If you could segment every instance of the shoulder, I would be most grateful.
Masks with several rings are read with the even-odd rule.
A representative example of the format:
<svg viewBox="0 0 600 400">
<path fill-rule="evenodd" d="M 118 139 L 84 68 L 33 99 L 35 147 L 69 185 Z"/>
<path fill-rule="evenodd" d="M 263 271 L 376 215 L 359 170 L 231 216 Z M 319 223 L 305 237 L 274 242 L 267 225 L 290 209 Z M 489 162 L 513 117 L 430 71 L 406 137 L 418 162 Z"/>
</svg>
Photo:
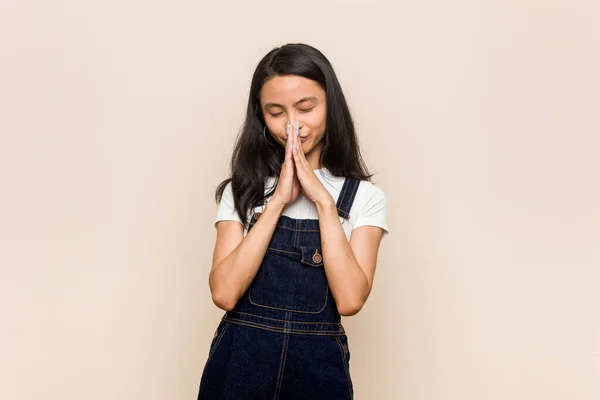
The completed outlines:
<svg viewBox="0 0 600 400">
<path fill-rule="evenodd" d="M 382 228 L 386 234 L 388 232 L 387 219 L 387 200 L 385 191 L 371 182 L 362 180 L 359 186 L 353 206 L 350 214 L 353 221 L 353 228 L 365 225 L 376 226 Z"/>
<path fill-rule="evenodd" d="M 232 182 L 230 180 L 224 188 L 221 197 L 220 203 L 225 203 L 230 204 L 230 205 L 234 203 L 234 199 L 232 186 Z"/>
<path fill-rule="evenodd" d="M 214 223 L 225 220 L 231 220 L 241 222 L 242 221 L 239 216 L 235 208 L 235 203 L 233 195 L 232 187 L 232 183 L 230 181 L 225 187 L 222 194 L 219 204 L 216 218 Z"/>
<path fill-rule="evenodd" d="M 386 195 L 384 191 L 380 187 L 369 181 L 361 180 L 358 190 L 357 189 L 356 201 L 363 202 L 386 202 Z"/>
</svg>

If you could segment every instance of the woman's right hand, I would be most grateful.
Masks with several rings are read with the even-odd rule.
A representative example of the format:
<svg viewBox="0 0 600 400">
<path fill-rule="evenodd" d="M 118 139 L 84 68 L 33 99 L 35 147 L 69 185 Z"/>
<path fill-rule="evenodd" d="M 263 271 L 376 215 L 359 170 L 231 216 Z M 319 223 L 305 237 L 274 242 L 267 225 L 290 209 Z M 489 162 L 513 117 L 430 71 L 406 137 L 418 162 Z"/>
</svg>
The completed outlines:
<svg viewBox="0 0 600 400">
<path fill-rule="evenodd" d="M 284 163 L 283 163 L 279 177 L 278 184 L 271 200 L 272 201 L 280 201 L 283 205 L 288 205 L 294 202 L 297 198 L 300 192 L 301 186 L 296 173 L 292 150 L 293 142 L 293 135 L 296 135 L 294 125 L 289 122 L 286 126 L 287 138 Z"/>
</svg>

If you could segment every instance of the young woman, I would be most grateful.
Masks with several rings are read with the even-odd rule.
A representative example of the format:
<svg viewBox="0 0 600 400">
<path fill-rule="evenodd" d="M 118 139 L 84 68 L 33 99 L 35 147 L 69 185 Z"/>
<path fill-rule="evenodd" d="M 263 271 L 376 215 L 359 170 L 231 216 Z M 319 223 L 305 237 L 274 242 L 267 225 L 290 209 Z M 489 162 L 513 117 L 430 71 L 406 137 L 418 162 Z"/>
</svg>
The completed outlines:
<svg viewBox="0 0 600 400">
<path fill-rule="evenodd" d="M 216 330 L 201 380 L 198 399 L 246 400 L 250 399 L 321 400 L 353 399 L 353 390 L 349 370 L 350 351 L 340 316 L 354 315 L 362 308 L 371 290 L 380 242 L 386 231 L 386 199 L 382 190 L 373 185 L 360 153 L 353 122 L 341 88 L 331 65 L 324 55 L 315 48 L 302 44 L 289 44 L 269 52 L 258 65 L 252 79 L 245 123 L 236 143 L 231 164 L 232 176 L 218 187 L 216 197 L 220 203 L 216 222 L 217 236 L 209 282 L 214 304 L 226 311 Z"/>
</svg>

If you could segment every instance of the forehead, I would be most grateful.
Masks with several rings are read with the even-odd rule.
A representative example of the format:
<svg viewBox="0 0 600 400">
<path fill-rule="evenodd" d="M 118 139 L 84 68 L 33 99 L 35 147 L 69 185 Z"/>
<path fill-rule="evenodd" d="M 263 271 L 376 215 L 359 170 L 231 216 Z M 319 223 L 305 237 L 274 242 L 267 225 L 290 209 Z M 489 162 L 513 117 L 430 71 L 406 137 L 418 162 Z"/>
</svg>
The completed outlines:
<svg viewBox="0 0 600 400">
<path fill-rule="evenodd" d="M 325 99 L 325 93 L 319 84 L 313 80 L 295 75 L 287 75 L 285 76 L 277 76 L 265 82 L 261 90 L 260 99 L 262 104 L 273 102 L 283 104 L 287 103 L 292 104 L 298 100 L 305 97 L 315 97 L 318 99 Z"/>
</svg>

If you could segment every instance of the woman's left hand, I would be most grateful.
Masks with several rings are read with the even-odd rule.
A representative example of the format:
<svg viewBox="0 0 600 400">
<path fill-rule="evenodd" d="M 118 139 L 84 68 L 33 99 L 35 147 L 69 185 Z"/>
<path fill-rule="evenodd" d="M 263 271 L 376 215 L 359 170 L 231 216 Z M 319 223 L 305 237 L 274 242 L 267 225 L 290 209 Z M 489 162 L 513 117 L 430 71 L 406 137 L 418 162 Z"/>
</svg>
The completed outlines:
<svg viewBox="0 0 600 400">
<path fill-rule="evenodd" d="M 306 158 L 302 149 L 302 144 L 294 129 L 293 136 L 293 157 L 296 168 L 296 173 L 302 189 L 303 194 L 311 201 L 317 204 L 323 204 L 332 199 L 331 195 L 325 188 L 314 172 Z"/>
</svg>

